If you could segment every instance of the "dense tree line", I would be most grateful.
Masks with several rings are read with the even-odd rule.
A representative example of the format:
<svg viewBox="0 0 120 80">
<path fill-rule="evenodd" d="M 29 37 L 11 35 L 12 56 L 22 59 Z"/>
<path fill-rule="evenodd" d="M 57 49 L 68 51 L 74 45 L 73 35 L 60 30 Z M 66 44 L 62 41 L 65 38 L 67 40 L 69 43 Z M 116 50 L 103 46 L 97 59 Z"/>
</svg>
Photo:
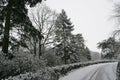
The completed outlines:
<svg viewBox="0 0 120 80">
<path fill-rule="evenodd" d="M 47 48 L 49 48 L 49 49 L 54 47 L 55 48 L 57 53 L 55 54 L 60 56 L 63 61 L 64 59 L 64 64 L 76 62 L 80 61 L 80 56 L 85 55 L 86 55 L 86 57 L 90 56 L 90 54 L 89 49 L 85 46 L 83 36 L 82 38 L 82 34 L 78 34 L 76 35 L 72 34 L 73 29 L 74 31 L 74 25 L 73 27 L 72 23 L 64 10 L 59 14 L 54 11 L 53 11 L 47 6 L 43 3 L 42 4 L 38 4 L 36 7 L 29 10 L 29 17 L 28 14 L 27 16 L 28 12 L 27 8 L 30 7 L 29 8 L 34 6 L 37 2 L 34 4 L 29 4 L 29 1 L 24 2 L 20 1 L 22 3 L 18 5 L 17 5 L 19 2 L 11 3 L 11 1 L 7 1 L 9 2 L 3 0 L 0 4 L 4 6 L 1 6 L 1 26 L 2 26 L 0 30 L 1 30 L 1 44 L 3 53 L 7 55 L 9 50 L 9 47 L 14 53 L 14 50 L 19 50 L 20 47 L 23 47 L 23 49 L 27 49 L 31 54 L 34 54 L 34 56 L 38 56 L 40 58 Z M 10 11 L 10 15 L 8 15 L 9 19 L 6 19 L 7 15 L 7 10 L 5 7 L 9 6 L 9 4 L 11 8 Z M 24 5 L 31 5 L 29 6 L 28 7 Z M 71 60 L 69 62 L 69 59 L 73 59 Z M 9 3 L 8 4 L 8 5 L 5 4 Z M 88 54 L 88 55 L 85 54 L 89 53 Z M 14 2 L 14 0 L 12 1 Z M 5 14 L 6 12 L 6 16 Z M 14 7 L 16 8 L 13 8 Z"/>
<path fill-rule="evenodd" d="M 41 3 L 42 0 L 1 0 L 0 3 L 0 45 L 2 49 L 0 53 L 1 57 L 0 56 L 1 61 L 1 65 L 4 65 L 4 62 L 10 59 L 10 62 L 5 64 L 8 66 L 5 70 L 1 68 L 0 73 L 1 74 L 0 79 L 5 77 L 6 76 L 12 76 L 17 75 L 21 73 L 32 71 L 37 71 L 34 69 L 39 69 L 44 67 L 47 66 L 55 66 L 57 65 L 68 64 L 83 61 L 91 60 L 90 50 L 88 48 L 85 44 L 85 41 L 82 35 L 83 34 L 77 33 L 79 34 L 73 34 L 72 31 L 74 30 L 74 26 L 70 18 L 69 19 L 64 9 L 63 11 L 62 9 L 61 13 L 57 13 L 57 12 L 49 8 L 45 3 Z M 5 71 L 9 70 L 8 73 Z M 41 68 L 40 64 L 41 65 L 43 66 Z M 26 68 L 29 67 L 29 69 Z"/>
</svg>

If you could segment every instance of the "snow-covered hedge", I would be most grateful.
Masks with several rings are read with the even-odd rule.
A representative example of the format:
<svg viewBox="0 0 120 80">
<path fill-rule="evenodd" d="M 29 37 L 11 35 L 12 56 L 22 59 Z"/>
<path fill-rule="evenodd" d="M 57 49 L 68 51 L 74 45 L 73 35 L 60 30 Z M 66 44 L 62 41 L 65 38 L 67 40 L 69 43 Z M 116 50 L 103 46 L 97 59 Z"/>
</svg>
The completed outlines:
<svg viewBox="0 0 120 80">
<path fill-rule="evenodd" d="M 10 77 L 7 79 L 4 80 L 57 80 L 59 79 L 57 77 L 59 76 L 55 74 L 57 73 L 52 72 L 55 70 L 47 69 L 42 69 L 44 70 L 40 70 L 35 73 L 29 72 L 30 73 L 21 74 L 17 76 L 13 77 Z M 3 80 L 5 79 L 1 79 Z"/>
<path fill-rule="evenodd" d="M 31 73 L 21 74 L 17 76 L 13 77 L 8 77 L 10 78 L 4 80 L 58 80 L 60 76 L 62 76 L 69 72 L 70 71 L 74 69 L 75 69 L 86 66 L 95 64 L 102 63 L 115 62 L 113 61 L 106 60 L 104 61 L 96 61 L 92 62 L 94 61 L 87 62 L 83 62 L 71 64 L 60 66 L 52 67 L 37 71 L 36 73 Z"/>
<path fill-rule="evenodd" d="M 81 67 L 89 66 L 90 65 L 102 63 L 115 62 L 117 60 L 110 60 L 112 61 L 108 60 L 100 60 L 98 61 L 93 61 L 83 62 L 70 64 L 61 66 L 52 67 L 54 71 L 54 72 L 58 73 L 63 76 L 64 75 L 70 71 L 76 69 L 80 68 Z"/>
</svg>

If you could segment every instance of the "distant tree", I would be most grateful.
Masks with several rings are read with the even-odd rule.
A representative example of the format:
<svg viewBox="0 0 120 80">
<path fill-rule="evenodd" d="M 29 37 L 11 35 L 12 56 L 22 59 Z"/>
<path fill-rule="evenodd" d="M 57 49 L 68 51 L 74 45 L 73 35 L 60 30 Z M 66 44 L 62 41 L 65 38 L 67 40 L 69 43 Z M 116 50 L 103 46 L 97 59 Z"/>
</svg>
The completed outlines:
<svg viewBox="0 0 120 80">
<path fill-rule="evenodd" d="M 69 63 L 66 61 L 68 60 L 70 55 L 69 54 L 69 44 L 68 46 L 70 39 L 70 38 L 72 34 L 71 32 L 73 31 L 73 26 L 70 20 L 66 14 L 66 13 L 63 9 L 62 12 L 58 15 L 55 25 L 55 45 L 57 45 L 57 50 L 58 48 L 57 53 L 57 54 L 61 55 L 61 57 L 65 64 Z"/>
<path fill-rule="evenodd" d="M 91 60 L 91 53 L 88 47 L 87 48 L 86 46 L 85 51 L 86 56 L 84 57 L 87 57 L 88 60 Z"/>
<path fill-rule="evenodd" d="M 106 40 L 101 41 L 103 42 L 98 43 L 98 48 L 101 48 L 102 49 L 102 53 L 106 54 L 103 56 L 106 57 L 110 58 L 114 57 L 116 50 L 115 52 L 116 46 L 116 42 L 114 38 L 111 37 Z"/>
<path fill-rule="evenodd" d="M 90 60 L 91 58 L 90 50 L 86 47 L 84 43 L 84 39 L 82 35 L 83 34 L 75 34 L 77 35 L 73 35 L 71 38 L 70 45 L 71 47 L 70 52 L 71 50 L 74 54 L 74 57 L 76 54 L 76 58 L 74 58 L 75 62 L 79 62 L 83 59 Z"/>
<path fill-rule="evenodd" d="M 3 27 L 4 27 L 4 34 L 2 42 L 2 49 L 3 53 L 6 53 L 7 55 L 8 51 L 9 43 L 10 29 L 13 27 L 25 26 L 25 28 L 27 28 L 29 27 L 24 25 L 26 25 L 25 23 L 29 24 L 30 23 L 26 21 L 30 19 L 28 18 L 27 14 L 27 10 L 26 5 L 30 5 L 30 7 L 32 7 L 36 5 L 37 3 L 43 1 L 41 0 L 0 0 L 0 26 Z"/>
<path fill-rule="evenodd" d="M 71 56 L 70 61 L 73 62 L 80 62 L 82 51 L 82 50 L 84 46 L 84 40 L 81 34 L 76 34 L 78 35 L 72 35 L 72 37 L 70 39 L 70 44 L 69 42 L 70 49 L 68 50 L 70 50 L 72 54 L 69 56 Z"/>
</svg>

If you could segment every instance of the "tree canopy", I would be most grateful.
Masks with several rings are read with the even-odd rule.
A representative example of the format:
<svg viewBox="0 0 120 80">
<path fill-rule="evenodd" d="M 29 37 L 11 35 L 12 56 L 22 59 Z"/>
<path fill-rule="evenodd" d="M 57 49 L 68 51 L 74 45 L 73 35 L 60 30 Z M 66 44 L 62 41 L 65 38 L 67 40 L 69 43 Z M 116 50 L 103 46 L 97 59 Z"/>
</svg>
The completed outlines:
<svg viewBox="0 0 120 80">
<path fill-rule="evenodd" d="M 2 29 L 0 29 L 2 33 L 3 31 L 4 35 L 3 33 L 2 45 L 2 49 L 3 53 L 6 53 L 7 55 L 8 51 L 9 43 L 10 29 L 12 29 L 14 27 L 25 27 L 23 28 L 25 31 L 29 31 L 29 29 L 33 29 L 31 22 L 29 19 L 29 18 L 27 14 L 28 13 L 28 9 L 27 9 L 26 5 L 30 5 L 28 6 L 33 7 L 38 3 L 42 1 L 43 0 L 0 0 L 0 25 Z"/>
</svg>

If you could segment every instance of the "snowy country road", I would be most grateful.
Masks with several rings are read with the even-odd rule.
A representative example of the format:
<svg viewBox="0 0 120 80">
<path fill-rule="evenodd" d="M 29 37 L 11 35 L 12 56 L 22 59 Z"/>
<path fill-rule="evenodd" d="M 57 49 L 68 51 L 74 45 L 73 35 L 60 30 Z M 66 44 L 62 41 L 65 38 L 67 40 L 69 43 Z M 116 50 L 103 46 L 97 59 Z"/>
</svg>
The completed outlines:
<svg viewBox="0 0 120 80">
<path fill-rule="evenodd" d="M 93 65 L 78 69 L 70 73 L 67 73 L 69 74 L 59 79 L 60 80 L 116 80 L 116 74 L 117 62 L 113 62 L 115 63 L 105 63 Z"/>
</svg>

